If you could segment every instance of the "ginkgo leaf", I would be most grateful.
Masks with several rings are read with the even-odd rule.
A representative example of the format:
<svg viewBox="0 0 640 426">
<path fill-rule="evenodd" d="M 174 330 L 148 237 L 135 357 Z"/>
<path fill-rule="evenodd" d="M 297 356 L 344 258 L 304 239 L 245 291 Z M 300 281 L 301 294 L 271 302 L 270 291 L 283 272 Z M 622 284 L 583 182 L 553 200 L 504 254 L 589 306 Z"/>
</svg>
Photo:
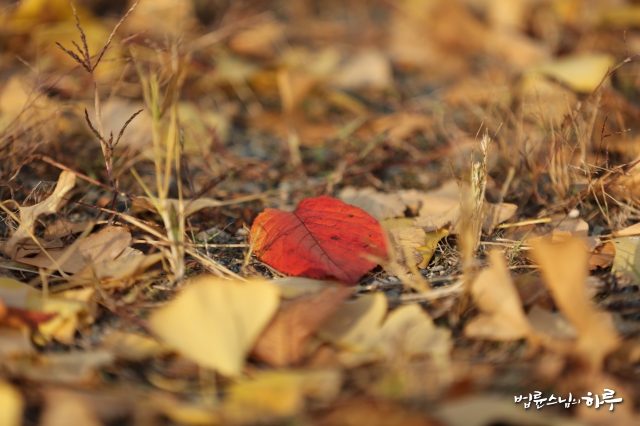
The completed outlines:
<svg viewBox="0 0 640 426">
<path fill-rule="evenodd" d="M 363 210 L 327 196 L 305 199 L 293 213 L 268 208 L 256 218 L 251 229 L 252 242 L 256 256 L 265 263 L 286 274 L 321 279 L 333 277 L 347 284 L 356 284 L 358 279 L 378 263 L 370 260 L 371 256 L 382 258 L 386 257 L 385 235 L 379 223 Z"/>
<path fill-rule="evenodd" d="M 600 368 L 605 357 L 619 346 L 620 342 L 610 314 L 597 311 L 586 297 L 585 288 L 588 272 L 588 262 L 589 254 L 583 247 L 582 243 L 576 239 L 571 239 L 561 243 L 554 243 L 549 239 L 540 239 L 532 243 L 534 260 L 541 266 L 544 278 L 556 304 L 563 314 L 576 329 L 578 336 L 575 351 L 592 369 L 596 370 Z"/>
<path fill-rule="evenodd" d="M 212 276 L 202 276 L 187 286 L 183 292 L 173 301 L 153 314 L 149 320 L 152 330 L 165 342 L 186 357 L 205 367 L 212 368 L 226 376 L 238 376 L 241 372 L 246 356 L 261 332 L 277 310 L 279 299 L 279 293 L 277 287 L 265 281 L 253 281 L 243 282 L 223 280 Z"/>
<path fill-rule="evenodd" d="M 520 298 L 512 280 L 503 257 L 498 251 L 492 251 L 489 256 L 491 260 L 491 266 L 481 272 L 473 283 L 471 289 L 472 295 L 482 313 L 468 322 L 464 328 L 465 336 L 495 340 L 514 340 L 532 336 L 532 330 L 522 307 Z"/>
</svg>

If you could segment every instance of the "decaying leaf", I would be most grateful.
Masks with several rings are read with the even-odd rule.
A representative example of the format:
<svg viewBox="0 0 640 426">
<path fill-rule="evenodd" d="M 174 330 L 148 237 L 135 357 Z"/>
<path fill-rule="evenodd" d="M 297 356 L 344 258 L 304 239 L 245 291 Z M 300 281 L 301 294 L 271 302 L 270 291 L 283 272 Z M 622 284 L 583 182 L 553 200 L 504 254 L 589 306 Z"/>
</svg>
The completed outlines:
<svg viewBox="0 0 640 426">
<path fill-rule="evenodd" d="M 322 196 L 303 200 L 294 212 L 290 213 L 273 209 L 267 209 L 256 218 L 251 228 L 252 242 L 256 256 L 264 262 L 284 273 L 291 275 L 322 279 L 333 277 L 347 284 L 355 284 L 362 275 L 374 267 L 376 263 L 366 258 L 372 256 L 386 258 L 386 247 L 384 234 L 378 222 L 363 210 L 327 196 Z"/>
<path fill-rule="evenodd" d="M 532 245 L 534 249 L 533 256 L 541 267 L 544 278 L 556 304 L 564 315 L 576 329 L 578 336 L 575 349 L 576 354 L 585 361 L 591 369 L 599 370 L 605 357 L 619 346 L 620 342 L 610 314 L 597 311 L 586 297 L 585 292 L 585 287 L 588 271 L 588 254 L 578 240 L 569 240 L 559 244 L 544 240 L 537 240 Z"/>
<path fill-rule="evenodd" d="M 204 367 L 211 368 L 227 376 L 237 376 L 241 373 L 246 356 L 261 332 L 275 313 L 278 307 L 279 295 L 277 287 L 265 281 L 228 281 L 210 276 L 202 276 L 189 284 L 176 299 L 154 313 L 149 321 L 153 331 L 169 346 Z"/>
</svg>

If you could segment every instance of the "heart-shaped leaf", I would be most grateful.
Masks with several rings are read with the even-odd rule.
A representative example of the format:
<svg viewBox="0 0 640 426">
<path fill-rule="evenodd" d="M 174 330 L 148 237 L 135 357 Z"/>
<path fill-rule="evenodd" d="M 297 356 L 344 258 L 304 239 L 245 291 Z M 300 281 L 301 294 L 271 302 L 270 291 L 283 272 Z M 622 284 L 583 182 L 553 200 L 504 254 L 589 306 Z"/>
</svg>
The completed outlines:
<svg viewBox="0 0 640 426">
<path fill-rule="evenodd" d="M 376 262 L 370 260 L 372 256 L 384 258 L 387 254 L 384 232 L 379 223 L 370 215 L 361 209 L 347 204 L 337 199 L 326 196 L 320 196 L 302 201 L 293 213 L 268 208 L 256 218 L 251 229 L 254 251 L 258 258 L 279 271 L 291 275 L 318 279 L 335 278 L 347 284 L 356 284 L 359 278 L 375 266 Z"/>
</svg>

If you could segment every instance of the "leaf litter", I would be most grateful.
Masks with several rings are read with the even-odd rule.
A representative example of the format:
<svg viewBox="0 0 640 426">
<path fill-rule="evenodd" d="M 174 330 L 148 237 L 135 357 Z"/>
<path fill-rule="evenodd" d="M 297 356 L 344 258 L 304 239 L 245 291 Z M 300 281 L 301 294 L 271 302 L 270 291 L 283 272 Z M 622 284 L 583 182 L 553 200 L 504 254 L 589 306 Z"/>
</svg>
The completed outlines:
<svg viewBox="0 0 640 426">
<path fill-rule="evenodd" d="M 517 2 L 498 0 L 414 0 L 395 5 L 383 2 L 273 2 L 121 1 L 103 9 L 97 2 L 81 1 L 74 7 L 62 1 L 28 1 L 9 6 L 3 14 L 0 92 L 0 252 L 0 424 L 9 424 L 318 424 L 636 424 L 638 420 L 638 268 L 637 125 L 637 12 L 631 1 Z M 586 404 L 588 392 L 603 398 L 607 388 L 624 400 L 597 408 Z M 538 391 L 544 397 L 527 410 L 516 400 Z M 575 396 L 580 405 L 551 404 L 551 397 Z"/>
</svg>

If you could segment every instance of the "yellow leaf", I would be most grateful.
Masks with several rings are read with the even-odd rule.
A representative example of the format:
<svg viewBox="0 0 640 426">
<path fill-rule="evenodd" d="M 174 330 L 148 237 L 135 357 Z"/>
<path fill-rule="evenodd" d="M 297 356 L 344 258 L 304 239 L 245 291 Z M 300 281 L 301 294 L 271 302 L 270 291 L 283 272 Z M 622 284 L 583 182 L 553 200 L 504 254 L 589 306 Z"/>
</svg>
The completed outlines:
<svg viewBox="0 0 640 426">
<path fill-rule="evenodd" d="M 608 71 L 614 64 L 613 59 L 610 55 L 598 54 L 593 54 L 589 55 L 575 56 L 560 59 L 534 68 L 533 72 L 550 77 L 566 85 L 571 89 L 577 92 L 584 93 L 590 93 L 598 86 L 605 76 Z"/>
<path fill-rule="evenodd" d="M 428 355 L 442 359 L 447 358 L 452 346 L 450 329 L 435 326 L 431 318 L 416 304 L 400 306 L 390 313 L 380 331 L 380 341 L 387 358 L 402 356 L 408 358 Z"/>
<path fill-rule="evenodd" d="M 521 302 L 502 255 L 498 250 L 490 251 L 491 266 L 480 273 L 472 284 L 471 291 L 473 297 L 482 313 L 467 323 L 464 330 L 465 335 L 469 337 L 482 338 L 494 340 L 513 340 L 530 337 L 532 330 L 523 310 Z"/>
<path fill-rule="evenodd" d="M 104 338 L 101 347 L 111 352 L 115 357 L 131 361 L 142 361 L 168 352 L 167 348 L 164 347 L 154 339 L 150 337 L 141 334 L 135 333 L 117 331 L 113 331 Z"/>
<path fill-rule="evenodd" d="M 426 268 L 436 250 L 438 244 L 441 239 L 445 237 L 449 234 L 448 230 L 444 229 L 439 230 L 426 233 L 425 244 L 416 248 L 422 256 L 422 260 L 418 267 L 421 268 Z"/>
<path fill-rule="evenodd" d="M 615 248 L 615 255 L 612 268 L 612 273 L 618 273 L 631 280 L 632 284 L 640 284 L 640 237 L 636 236 L 630 236 L 610 240 L 613 244 Z"/>
<path fill-rule="evenodd" d="M 154 313 L 149 321 L 154 332 L 169 345 L 188 358 L 205 367 L 214 369 L 226 376 L 238 376 L 241 372 L 247 354 L 260 333 L 277 310 L 279 301 L 279 293 L 277 287 L 265 281 L 251 281 L 247 282 L 227 281 L 211 276 L 202 276 L 187 286 L 176 299 Z"/>
<path fill-rule="evenodd" d="M 0 411 L 0 425 L 7 426 L 19 426 L 22 424 L 24 400 L 21 394 L 13 386 L 6 382 L 0 380 L 0 407 L 3 407 Z"/>
<path fill-rule="evenodd" d="M 533 256 L 542 269 L 543 276 L 556 304 L 564 315 L 575 328 L 578 334 L 575 351 L 594 371 L 601 368 L 604 358 L 618 347 L 620 342 L 610 314 L 597 311 L 586 297 L 585 288 L 588 272 L 589 253 L 585 249 L 579 240 L 571 239 L 561 243 L 554 243 L 544 239 L 532 242 Z"/>
</svg>

